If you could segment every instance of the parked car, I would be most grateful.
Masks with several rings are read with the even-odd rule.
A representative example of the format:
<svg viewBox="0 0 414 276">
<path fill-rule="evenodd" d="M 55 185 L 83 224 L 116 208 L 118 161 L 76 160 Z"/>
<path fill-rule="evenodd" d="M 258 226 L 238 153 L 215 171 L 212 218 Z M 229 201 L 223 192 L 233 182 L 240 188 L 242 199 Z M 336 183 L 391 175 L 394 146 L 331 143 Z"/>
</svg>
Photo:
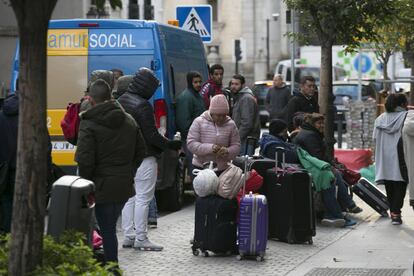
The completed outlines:
<svg viewBox="0 0 414 276">
<path fill-rule="evenodd" d="M 351 100 L 358 100 L 358 81 L 334 81 L 333 84 L 333 93 L 335 97 L 334 104 L 338 111 L 345 111 L 347 110 L 345 106 L 346 101 Z M 361 100 L 364 101 L 370 98 L 376 98 L 376 91 L 375 86 L 372 82 L 362 81 L 362 89 Z"/>
<path fill-rule="evenodd" d="M 266 109 L 265 102 L 267 94 L 269 90 L 273 85 L 273 81 L 269 80 L 264 80 L 266 81 L 256 81 L 252 89 L 253 93 L 256 98 L 257 102 L 259 106 L 259 110 L 261 125 L 263 127 L 265 127 L 267 122 L 269 121 L 269 113 Z"/>
</svg>

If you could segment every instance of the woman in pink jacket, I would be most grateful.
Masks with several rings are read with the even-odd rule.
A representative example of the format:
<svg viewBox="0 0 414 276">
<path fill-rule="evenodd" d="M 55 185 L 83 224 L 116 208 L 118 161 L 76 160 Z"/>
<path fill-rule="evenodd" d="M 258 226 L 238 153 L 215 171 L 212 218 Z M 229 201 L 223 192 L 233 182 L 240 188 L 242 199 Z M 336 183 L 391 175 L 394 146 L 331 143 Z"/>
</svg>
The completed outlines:
<svg viewBox="0 0 414 276">
<path fill-rule="evenodd" d="M 218 174 L 223 171 L 228 167 L 228 163 L 236 157 L 240 151 L 240 137 L 236 126 L 233 120 L 228 116 L 229 110 L 229 106 L 226 97 L 220 94 L 213 97 L 210 103 L 209 110 L 205 112 L 194 120 L 189 130 L 187 141 L 188 149 L 194 154 L 192 164 L 197 168 L 202 168 L 204 163 L 212 161 L 217 164 Z"/>
</svg>

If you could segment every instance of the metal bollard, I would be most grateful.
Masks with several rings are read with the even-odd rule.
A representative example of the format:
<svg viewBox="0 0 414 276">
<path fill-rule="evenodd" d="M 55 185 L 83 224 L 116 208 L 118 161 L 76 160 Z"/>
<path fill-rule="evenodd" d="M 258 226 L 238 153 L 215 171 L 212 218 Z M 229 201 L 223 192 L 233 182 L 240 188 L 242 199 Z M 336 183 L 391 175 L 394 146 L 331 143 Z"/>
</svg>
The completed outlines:
<svg viewBox="0 0 414 276">
<path fill-rule="evenodd" d="M 87 244 L 91 245 L 92 237 L 92 212 L 94 211 L 95 203 L 94 193 L 95 187 L 93 182 L 82 178 L 78 176 L 63 176 L 53 183 L 50 202 L 47 233 L 57 239 L 64 231 L 69 229 L 81 232 L 85 234 Z"/>
</svg>

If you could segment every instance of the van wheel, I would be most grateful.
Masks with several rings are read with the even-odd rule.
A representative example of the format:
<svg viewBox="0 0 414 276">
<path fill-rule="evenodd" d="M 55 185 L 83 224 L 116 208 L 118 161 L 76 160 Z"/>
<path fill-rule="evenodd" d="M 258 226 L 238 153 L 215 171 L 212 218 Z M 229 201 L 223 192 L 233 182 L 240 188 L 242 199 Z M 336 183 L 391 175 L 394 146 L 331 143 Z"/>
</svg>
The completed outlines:
<svg viewBox="0 0 414 276">
<path fill-rule="evenodd" d="M 165 202 L 166 206 L 169 211 L 176 211 L 180 210 L 183 204 L 184 195 L 183 168 L 183 160 L 184 159 L 180 158 L 179 163 L 176 169 L 175 179 L 173 185 L 170 187 L 162 191 L 163 197 L 163 202 Z"/>
</svg>

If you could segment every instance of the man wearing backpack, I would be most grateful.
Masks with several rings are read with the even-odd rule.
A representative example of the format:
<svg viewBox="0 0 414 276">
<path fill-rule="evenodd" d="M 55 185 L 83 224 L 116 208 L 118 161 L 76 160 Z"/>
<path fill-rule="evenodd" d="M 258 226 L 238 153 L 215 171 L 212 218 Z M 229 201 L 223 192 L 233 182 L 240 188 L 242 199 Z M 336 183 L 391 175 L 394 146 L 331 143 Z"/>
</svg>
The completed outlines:
<svg viewBox="0 0 414 276">
<path fill-rule="evenodd" d="M 179 150 L 183 142 L 176 140 L 169 140 L 159 133 L 155 125 L 154 112 L 152 107 L 148 100 L 152 97 L 159 85 L 159 81 L 150 69 L 143 67 L 138 70 L 128 88 L 127 92 L 118 98 L 118 102 L 120 103 L 127 113 L 131 114 L 139 126 L 141 127 L 147 148 L 147 153 L 142 163 L 136 172 L 135 183 L 136 196 L 129 199 L 122 212 L 122 223 L 125 239 L 123 243 L 123 247 L 133 247 L 138 250 L 161 251 L 163 247 L 153 243 L 147 238 L 148 214 L 149 206 L 154 195 L 157 176 L 157 159 L 165 149 Z"/>
<path fill-rule="evenodd" d="M 103 80 L 98 80 L 91 84 L 89 93 L 91 107 L 80 115 L 81 119 L 79 130 L 79 135 L 75 159 L 78 164 L 80 176 L 95 182 L 95 214 L 103 240 L 105 261 L 118 262 L 118 246 L 116 234 L 116 222 L 126 201 L 135 194 L 133 181 L 136 168 L 141 162 L 146 151 L 144 142 L 139 128 L 133 118 L 124 111 L 115 100 L 111 100 L 111 87 Z"/>
</svg>

